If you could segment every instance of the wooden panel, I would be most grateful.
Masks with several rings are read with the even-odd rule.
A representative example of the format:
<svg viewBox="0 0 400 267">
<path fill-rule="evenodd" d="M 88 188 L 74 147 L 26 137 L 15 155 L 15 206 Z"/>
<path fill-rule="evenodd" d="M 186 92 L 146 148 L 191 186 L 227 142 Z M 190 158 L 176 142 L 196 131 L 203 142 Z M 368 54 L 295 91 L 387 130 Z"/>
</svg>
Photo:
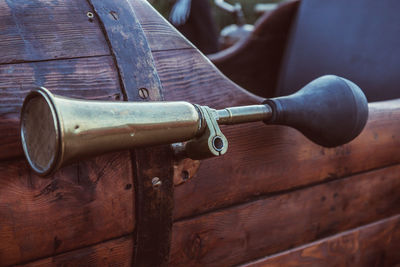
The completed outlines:
<svg viewBox="0 0 400 267">
<path fill-rule="evenodd" d="M 148 1 L 142 0 L 130 0 L 135 11 L 138 16 L 139 20 L 144 31 L 148 42 L 152 51 L 169 50 L 176 50 L 188 48 L 193 48 L 193 46 L 188 42 L 186 38 L 182 35 L 166 20 L 152 7 Z"/>
<path fill-rule="evenodd" d="M 344 266 L 352 267 L 375 266 L 386 267 L 393 266 L 400 263 L 400 216 L 399 215 L 368 225 L 346 232 L 297 248 L 250 263 L 243 265 L 249 267 L 275 267 L 284 266 L 288 267 L 313 266 Z"/>
<path fill-rule="evenodd" d="M 370 104 L 370 117 L 367 125 L 362 134 L 354 141 L 347 145 L 331 149 L 323 148 L 312 143 L 295 130 L 285 126 L 266 126 L 262 123 L 255 123 L 233 126 L 228 126 L 221 128 L 229 141 L 229 152 L 222 157 L 202 161 L 196 177 L 175 189 L 175 218 L 177 219 L 246 201 L 258 196 L 277 192 L 350 175 L 356 173 L 394 164 L 400 163 L 400 99 Z M 214 108 L 258 103 L 262 100 L 247 93 L 226 79 L 195 50 L 157 52 L 153 53 L 167 100 L 185 100 L 195 103 L 208 105 Z"/>
<path fill-rule="evenodd" d="M 134 209 L 132 172 L 129 153 L 123 152 L 99 157 L 64 168 L 50 179 L 39 178 L 30 172 L 25 161 L 4 162 L 0 163 L 0 265 L 3 266 L 50 256 L 54 254 L 93 244 L 101 241 L 132 233 L 134 226 Z"/>
<path fill-rule="evenodd" d="M 96 245 L 73 251 L 65 253 L 52 257 L 40 260 L 23 265 L 19 265 L 17 266 L 34 267 L 46 267 L 50 266 L 59 267 L 59 266 L 68 267 L 83 266 L 88 267 L 105 266 L 126 267 L 131 266 L 132 258 L 133 244 L 132 237 L 128 236 L 109 241 Z"/>
<path fill-rule="evenodd" d="M 164 88 L 164 93 L 166 100 L 185 100 L 202 105 L 209 105 L 214 108 L 223 108 L 229 105 L 242 105 L 254 103 L 259 104 L 263 99 L 249 93 L 245 90 L 235 84 L 223 75 L 216 67 L 211 64 L 209 60 L 196 49 L 186 49 L 175 51 L 162 51 L 152 52 L 158 72 Z"/>
<path fill-rule="evenodd" d="M 131 152 L 135 169 L 135 207 L 136 221 L 134 257 L 133 264 L 137 266 L 166 266 L 168 262 L 172 232 L 173 214 L 173 191 L 174 187 L 173 180 L 173 152 L 171 146 L 167 144 L 163 146 L 141 148 Z M 151 51 L 140 23 L 132 6 L 128 0 L 117 1 L 111 0 L 89 0 L 103 24 L 119 73 L 121 86 L 128 101 L 163 101 L 162 86 L 155 67 Z M 156 176 L 160 185 L 155 187 L 152 182 Z M 139 95 L 139 88 L 146 90 L 147 94 Z"/>
<path fill-rule="evenodd" d="M 330 235 L 400 213 L 400 165 L 391 167 L 311 187 L 307 189 L 299 190 L 260 200 L 186 220 L 180 221 L 174 224 L 171 258 L 171 264 L 175 266 L 228 266 L 241 263 L 292 248 Z"/>
<path fill-rule="evenodd" d="M 267 267 L 284 266 L 290 267 L 303 266 L 346 266 L 350 267 L 363 266 L 392 266 L 400 263 L 400 224 L 400 216 L 398 215 L 393 217 L 341 233 L 337 235 L 300 247 L 256 261 L 241 266 Z M 131 261 L 133 246 L 132 238 L 128 236 L 105 242 L 100 244 L 69 252 L 23 265 L 27 267 L 64 266 L 126 266 L 130 266 Z"/>
<path fill-rule="evenodd" d="M 45 86 L 50 90 L 58 94 L 72 97 L 83 98 L 107 99 L 112 100 L 119 99 L 121 93 L 118 81 L 118 76 L 112 58 L 108 56 L 96 58 L 85 58 L 70 60 L 62 60 L 43 62 L 4 65 L 0 65 L 0 160 L 12 157 L 22 156 L 19 132 L 19 115 L 22 102 L 26 94 L 32 89 L 38 86 Z"/>
<path fill-rule="evenodd" d="M 276 267 L 281 266 L 294 267 L 299 266 L 346 266 L 350 267 L 363 266 L 392 266 L 400 263 L 400 224 L 400 216 L 398 215 L 393 217 L 341 233 L 337 235 L 300 247 L 253 262 L 242 265 L 248 267 L 252 266 L 257 267 Z M 132 237 L 124 237 L 96 245 L 73 251 L 23 265 L 27 267 L 66 266 L 129 266 L 131 261 L 133 246 Z"/>
<path fill-rule="evenodd" d="M 90 9 L 87 1 L 77 0 L 62 1 L 12 0 L 0 0 L 0 63 L 9 63 L 25 61 L 35 61 L 49 59 L 55 59 L 102 55 L 109 55 L 109 50 L 99 26 L 97 19 L 90 21 L 86 14 Z"/>
</svg>

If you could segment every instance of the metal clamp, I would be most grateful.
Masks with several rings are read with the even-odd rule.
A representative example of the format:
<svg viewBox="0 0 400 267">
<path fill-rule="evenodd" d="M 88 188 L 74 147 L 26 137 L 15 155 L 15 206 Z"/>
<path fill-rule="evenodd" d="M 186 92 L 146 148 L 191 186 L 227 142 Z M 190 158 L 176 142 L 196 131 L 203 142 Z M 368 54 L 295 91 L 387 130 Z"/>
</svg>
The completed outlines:
<svg viewBox="0 0 400 267">
<path fill-rule="evenodd" d="M 228 141 L 220 129 L 217 121 L 218 115 L 216 111 L 206 106 L 195 105 L 202 117 L 203 124 L 205 128 L 203 133 L 198 137 L 187 142 L 185 146 L 185 151 L 188 157 L 192 159 L 198 160 L 212 157 L 216 156 L 220 156 L 226 153 L 228 148 Z"/>
</svg>

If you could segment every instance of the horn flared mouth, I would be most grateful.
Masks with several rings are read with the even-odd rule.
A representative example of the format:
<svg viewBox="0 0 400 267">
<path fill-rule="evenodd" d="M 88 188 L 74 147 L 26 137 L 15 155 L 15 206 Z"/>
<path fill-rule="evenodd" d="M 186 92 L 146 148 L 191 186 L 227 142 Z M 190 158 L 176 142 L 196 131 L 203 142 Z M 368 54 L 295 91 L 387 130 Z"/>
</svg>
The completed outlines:
<svg viewBox="0 0 400 267">
<path fill-rule="evenodd" d="M 54 96 L 46 89 L 42 87 L 30 92 L 25 99 L 23 105 L 21 113 L 21 139 L 24 153 L 32 169 L 39 175 L 44 176 L 52 173 L 58 164 L 58 160 L 61 148 L 60 124 L 54 104 Z"/>
</svg>

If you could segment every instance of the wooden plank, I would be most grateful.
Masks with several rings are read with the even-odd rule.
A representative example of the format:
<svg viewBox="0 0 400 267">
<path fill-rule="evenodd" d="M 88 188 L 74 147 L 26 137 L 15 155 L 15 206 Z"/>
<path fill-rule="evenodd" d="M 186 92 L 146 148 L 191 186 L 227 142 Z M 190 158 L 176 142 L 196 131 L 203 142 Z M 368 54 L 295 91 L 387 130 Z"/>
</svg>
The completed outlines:
<svg viewBox="0 0 400 267">
<path fill-rule="evenodd" d="M 190 49 L 167 51 L 160 51 L 152 52 L 155 62 L 164 90 L 164 95 L 167 101 L 180 100 L 185 100 L 202 105 L 209 105 L 214 108 L 223 108 L 229 105 L 243 105 L 251 103 L 261 103 L 263 99 L 255 96 L 235 84 L 227 78 L 203 55 L 196 49 Z"/>
<path fill-rule="evenodd" d="M 87 2 L 79 0 L 59 1 L 40 1 L 30 0 L 26 1 L 18 0 L 0 0 L 0 48 L 0 63 L 9 63 L 25 61 L 34 61 L 54 59 L 106 55 L 109 55 L 109 50 L 96 18 L 90 21 L 86 13 L 91 10 Z"/>
<path fill-rule="evenodd" d="M 174 266 L 230 266 L 289 249 L 319 239 L 400 213 L 400 181 L 399 177 L 400 165 L 394 166 L 311 187 L 307 189 L 299 190 L 248 203 L 178 222 L 174 224 L 170 263 Z"/>
<path fill-rule="evenodd" d="M 295 130 L 285 126 L 266 126 L 262 123 L 255 123 L 223 127 L 222 130 L 229 140 L 229 152 L 222 157 L 202 161 L 197 175 L 188 182 L 175 189 L 175 218 L 178 219 L 239 203 L 260 196 L 347 176 L 356 173 L 366 171 L 400 162 L 400 122 L 400 99 L 383 102 L 371 103 L 369 121 L 362 134 L 350 144 L 331 149 L 323 148 L 312 143 Z M 195 50 L 184 50 L 180 51 L 165 51 L 153 53 L 163 86 L 166 100 L 185 100 L 215 108 L 260 103 L 261 99 L 251 95 L 239 88 L 223 76 L 201 55 Z"/>
<path fill-rule="evenodd" d="M 249 263 L 242 265 L 244 267 L 272 267 L 285 266 L 289 267 L 304 266 L 347 266 L 351 267 L 364 266 L 393 266 L 400 263 L 400 227 L 400 214 L 392 217 L 367 225 L 341 233 L 337 235 L 324 239 Z M 106 266 L 130 266 L 133 247 L 132 237 L 123 237 L 96 245 L 58 255 L 19 266 L 31 267 L 58 266 Z"/>
<path fill-rule="evenodd" d="M 135 191 L 135 208 L 132 212 L 136 212 L 135 246 L 133 264 L 137 266 L 167 266 L 169 259 L 169 255 L 172 232 L 173 212 L 173 192 L 174 187 L 173 180 L 173 152 L 170 145 L 142 148 L 132 151 L 132 158 L 135 169 L 134 181 Z M 128 0 L 119 1 L 109 0 L 89 0 L 99 18 L 100 18 L 118 68 L 121 86 L 128 101 L 163 101 L 162 87 L 146 37 L 131 4 Z M 153 186 L 153 179 L 158 179 L 160 186 Z M 138 91 L 142 91 L 141 96 Z"/>
<path fill-rule="evenodd" d="M 400 263 L 400 224 L 400 214 L 392 217 L 367 225 L 341 233 L 337 235 L 287 251 L 261 259 L 257 261 L 242 265 L 247 267 L 272 267 L 285 266 L 289 267 L 304 266 L 347 266 L 351 267 L 364 266 L 393 266 Z M 19 266 L 31 267 L 58 266 L 114 266 L 130 266 L 133 247 L 132 237 L 123 237 L 96 245 L 58 255 Z"/>
<path fill-rule="evenodd" d="M 0 267 L 29 261 L 85 246 L 131 233 L 134 229 L 134 193 L 132 173 L 132 168 L 128 151 L 95 158 L 64 168 L 58 172 L 50 179 L 43 179 L 32 174 L 25 161 L 4 162 L 0 163 Z"/>
<path fill-rule="evenodd" d="M 81 98 L 102 99 L 111 100 L 122 99 L 117 73 L 112 59 L 109 55 L 104 57 L 86 58 L 67 60 L 4 65 L 0 65 L 0 160 L 15 157 L 22 156 L 22 150 L 20 142 L 19 129 L 19 115 L 22 102 L 26 94 L 32 89 L 38 86 L 44 86 L 55 93 L 66 96 Z"/>
<path fill-rule="evenodd" d="M 52 266 L 56 267 L 61 266 L 83 266 L 87 267 L 106 266 L 113 266 L 126 267 L 131 266 L 132 259 L 133 243 L 132 237 L 124 237 L 109 241 L 92 246 L 60 254 L 55 256 L 18 266 L 31 267 L 43 267 Z"/>
<path fill-rule="evenodd" d="M 355 229 L 300 247 L 250 263 L 242 265 L 244 267 L 273 267 L 284 266 L 288 267 L 313 266 L 346 266 L 350 267 L 377 266 L 385 267 L 394 266 L 400 263 L 400 214 L 399 215 Z"/>
<path fill-rule="evenodd" d="M 185 49 L 189 48 L 193 48 L 193 46 L 182 34 L 153 8 L 148 1 L 142 0 L 129 0 L 132 4 L 141 24 L 146 36 L 148 42 L 152 51 L 175 50 Z"/>
</svg>

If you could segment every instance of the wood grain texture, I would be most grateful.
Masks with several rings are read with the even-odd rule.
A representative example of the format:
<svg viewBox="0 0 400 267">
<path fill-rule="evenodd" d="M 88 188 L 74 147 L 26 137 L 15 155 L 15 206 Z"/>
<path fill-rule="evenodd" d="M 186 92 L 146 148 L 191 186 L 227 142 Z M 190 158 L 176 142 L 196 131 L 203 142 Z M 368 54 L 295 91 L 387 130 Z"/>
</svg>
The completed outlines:
<svg viewBox="0 0 400 267">
<path fill-rule="evenodd" d="M 160 15 L 157 12 L 147 1 L 129 0 L 138 16 L 142 27 L 145 33 L 147 40 L 152 51 L 171 50 L 177 50 L 189 48 L 194 48 L 185 37 L 175 29 L 176 28 Z"/>
<path fill-rule="evenodd" d="M 252 262 L 241 265 L 243 267 L 276 267 L 285 266 L 289 267 L 312 266 L 344 266 L 348 267 L 379 266 L 386 267 L 393 266 L 400 263 L 400 224 L 400 216 L 397 215 L 386 219 L 354 229 L 299 247 L 274 255 Z M 133 247 L 133 243 L 131 237 L 123 237 L 96 245 L 65 253 L 59 255 L 18 266 L 33 267 L 58 266 L 130 266 L 131 254 Z"/>
<path fill-rule="evenodd" d="M 174 191 L 173 176 L 173 151 L 169 145 L 155 147 L 149 147 L 137 149 L 131 153 L 133 164 L 135 168 L 134 178 L 135 198 L 135 209 L 131 211 L 135 213 L 137 218 L 134 236 L 135 248 L 134 246 L 133 266 L 167 266 L 169 259 L 169 255 L 172 232 Z M 163 101 L 162 87 L 146 37 L 134 9 L 128 0 L 119 1 L 109 0 L 90 0 L 92 6 L 100 19 L 118 69 L 121 86 L 127 101 Z M 160 186 L 153 186 L 153 179 L 158 179 Z M 146 94 L 139 95 L 139 90 L 145 90 Z"/>
<path fill-rule="evenodd" d="M 273 267 L 284 266 L 288 267 L 313 266 L 332 266 L 351 267 L 376 266 L 385 267 L 394 266 L 400 263 L 400 216 L 398 215 L 393 217 L 364 226 L 300 247 L 250 263 L 242 265 L 242 267 Z"/>
<path fill-rule="evenodd" d="M 133 241 L 131 237 L 123 237 L 113 240 L 104 242 L 97 245 L 87 247 L 77 250 L 60 254 L 55 256 L 18 266 L 31 267 L 51 267 L 49 266 L 57 267 L 61 266 L 66 267 L 74 267 L 78 266 L 91 267 L 103 266 L 124 267 L 131 267 L 133 246 Z"/>
<path fill-rule="evenodd" d="M 58 172 L 50 179 L 44 179 L 33 175 L 24 161 L 4 162 L 0 163 L 0 266 L 5 266 L 49 256 L 131 233 L 134 228 L 134 211 L 132 168 L 129 159 L 129 153 L 121 152 L 95 158 L 64 168 Z"/>
<path fill-rule="evenodd" d="M 175 189 L 175 218 L 180 219 L 246 201 L 259 196 L 330 180 L 400 162 L 400 135 L 400 99 L 382 102 L 371 103 L 368 123 L 361 135 L 349 144 L 333 149 L 324 148 L 312 143 L 296 130 L 282 126 L 266 126 L 262 123 L 255 123 L 223 127 L 222 130 L 229 140 L 229 152 L 222 157 L 202 161 L 197 175 L 193 179 Z M 195 50 L 186 50 L 182 51 L 166 51 L 153 53 L 167 100 L 185 100 L 214 108 L 259 103 L 261 99 L 249 94 L 224 77 L 200 54 Z"/>
<path fill-rule="evenodd" d="M 118 82 L 118 78 L 112 58 L 108 56 L 94 58 L 87 58 L 42 62 L 0 65 L 0 160 L 9 158 L 22 156 L 22 148 L 20 143 L 19 128 L 19 115 L 23 100 L 26 94 L 31 90 L 39 86 L 43 86 L 55 93 L 66 96 L 80 98 L 113 100 L 122 99 L 120 88 Z"/>
<path fill-rule="evenodd" d="M 156 67 L 162 83 L 166 100 L 170 101 L 177 100 L 183 100 L 202 105 L 208 105 L 213 108 L 224 108 L 230 105 L 242 105 L 255 103 L 259 104 L 263 99 L 252 94 L 235 84 L 227 78 L 203 55 L 197 49 L 194 48 L 190 49 L 167 51 L 157 51 L 152 53 L 155 61 Z"/>
<path fill-rule="evenodd" d="M 299 190 L 244 204 L 175 223 L 173 235 L 171 259 L 171 266 L 230 266 L 289 249 L 322 238 L 400 213 L 400 197 L 398 193 L 400 189 L 400 165 L 391 167 L 311 187 L 307 189 Z"/>
<path fill-rule="evenodd" d="M 87 16 L 87 12 L 91 11 L 87 2 L 79 0 L 59 1 L 52 1 L 46 0 L 40 1 L 30 0 L 26 1 L 18 0 L 1 0 L 0 3 L 0 63 L 12 63 L 26 61 L 35 61 L 53 59 L 107 55 L 109 54 L 108 46 L 100 29 L 96 18 L 91 22 Z"/>
<path fill-rule="evenodd" d="M 348 267 L 379 266 L 386 267 L 393 266 L 400 263 L 400 224 L 400 216 L 398 215 L 386 219 L 354 229 L 299 247 L 249 263 L 241 265 L 243 267 L 276 267 L 285 266 L 289 267 L 312 266 L 344 266 Z M 32 267 L 59 266 L 131 266 L 131 255 L 133 248 L 133 243 L 131 237 L 123 237 L 96 245 L 58 255 L 19 266 Z"/>
<path fill-rule="evenodd" d="M 371 116 L 365 132 L 351 144 L 334 149 L 324 149 L 311 143 L 295 130 L 286 127 L 268 126 L 258 123 L 222 128 L 231 143 L 227 156 L 202 162 L 197 176 L 175 189 L 175 223 L 171 264 L 179 266 L 204 265 L 226 265 L 243 263 L 322 238 L 399 213 L 399 165 L 337 180 L 342 177 L 400 163 L 399 142 L 400 99 L 386 102 L 370 104 Z M 29 174 L 23 161 L 0 162 L 0 266 L 30 261 L 57 254 L 50 262 L 58 260 L 62 266 L 61 253 L 68 251 L 71 260 L 77 255 L 92 255 L 95 263 L 101 263 L 101 254 L 107 255 L 107 248 L 98 252 L 78 252 L 74 254 L 73 250 L 132 233 L 135 221 L 133 213 L 134 208 L 132 172 L 128 153 L 106 155 L 65 168 L 51 180 L 43 180 Z M 202 55 L 154 13 L 144 0 L 132 0 L 151 46 L 166 100 L 185 100 L 217 108 L 258 103 L 262 100 L 240 88 L 225 77 Z M 4 101 L 0 113 L 13 138 L 18 138 L 18 110 L 24 94 L 35 84 L 43 84 L 57 93 L 75 97 L 115 99 L 121 93 L 112 58 L 106 57 L 78 60 L 93 61 L 93 71 L 82 63 L 67 60 L 52 62 L 4 65 L 0 67 L 0 101 Z M 20 156 L 18 139 L 4 142 L 5 158 Z M 124 251 L 121 247 L 121 265 L 126 264 Z M 7 67 L 22 67 L 18 72 Z M 89 256 L 81 262 L 92 260 Z M 49 47 L 46 53 L 52 53 Z"/>
</svg>

